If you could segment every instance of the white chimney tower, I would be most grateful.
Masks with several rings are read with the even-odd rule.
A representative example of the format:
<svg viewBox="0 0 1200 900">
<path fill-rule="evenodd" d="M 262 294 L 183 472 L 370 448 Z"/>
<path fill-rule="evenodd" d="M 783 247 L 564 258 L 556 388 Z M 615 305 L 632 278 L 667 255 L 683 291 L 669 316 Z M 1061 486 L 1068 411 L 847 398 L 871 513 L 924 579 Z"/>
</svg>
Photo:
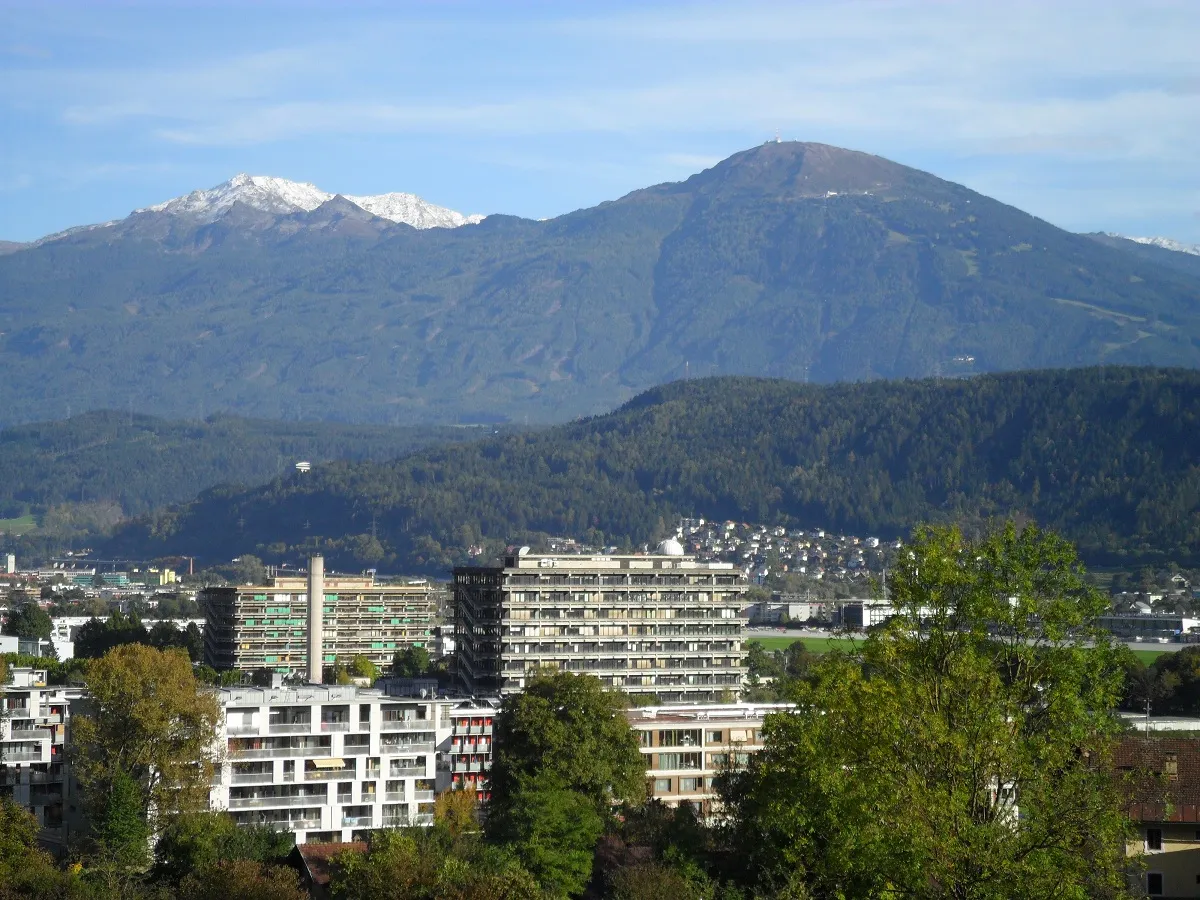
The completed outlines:
<svg viewBox="0 0 1200 900">
<path fill-rule="evenodd" d="M 323 640 L 324 565 L 322 555 L 314 555 L 309 560 L 307 594 L 308 600 L 307 627 L 308 649 L 307 654 L 308 682 L 312 684 L 321 684 L 323 680 L 323 654 L 322 650 Z"/>
</svg>

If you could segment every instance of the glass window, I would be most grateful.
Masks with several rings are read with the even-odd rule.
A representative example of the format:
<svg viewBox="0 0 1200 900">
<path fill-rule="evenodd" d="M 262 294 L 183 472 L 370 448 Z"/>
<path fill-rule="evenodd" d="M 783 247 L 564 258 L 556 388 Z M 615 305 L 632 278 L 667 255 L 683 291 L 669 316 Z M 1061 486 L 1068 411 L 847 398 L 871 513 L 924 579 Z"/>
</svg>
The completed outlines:
<svg viewBox="0 0 1200 900">
<path fill-rule="evenodd" d="M 1162 829 L 1148 828 L 1146 831 L 1146 849 L 1152 851 L 1158 851 L 1162 849 Z"/>
<path fill-rule="evenodd" d="M 1162 896 L 1164 892 L 1163 879 L 1163 873 L 1147 873 L 1147 893 L 1151 896 Z"/>
<path fill-rule="evenodd" d="M 661 778 L 654 781 L 654 794 L 659 794 L 670 793 L 671 789 L 671 778 Z"/>
</svg>

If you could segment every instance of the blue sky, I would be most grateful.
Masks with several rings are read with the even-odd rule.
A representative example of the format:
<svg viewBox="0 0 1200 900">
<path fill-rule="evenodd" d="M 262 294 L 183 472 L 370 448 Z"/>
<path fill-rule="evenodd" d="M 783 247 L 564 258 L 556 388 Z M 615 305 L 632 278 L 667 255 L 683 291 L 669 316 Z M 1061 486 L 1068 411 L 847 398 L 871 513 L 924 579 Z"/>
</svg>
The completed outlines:
<svg viewBox="0 0 1200 900">
<path fill-rule="evenodd" d="M 104 221 L 243 172 L 284 176 L 350 195 L 405 190 L 459 211 L 548 217 L 603 201 L 656 182 L 679 179 L 775 134 L 870 151 L 956 180 L 1073 230 L 1108 230 L 1200 240 L 1200 0 L 1124 2 L 975 2 L 605 3 L 495 2 L 223 4 L 0 2 L 0 239 L 27 240 L 76 224 Z"/>
</svg>

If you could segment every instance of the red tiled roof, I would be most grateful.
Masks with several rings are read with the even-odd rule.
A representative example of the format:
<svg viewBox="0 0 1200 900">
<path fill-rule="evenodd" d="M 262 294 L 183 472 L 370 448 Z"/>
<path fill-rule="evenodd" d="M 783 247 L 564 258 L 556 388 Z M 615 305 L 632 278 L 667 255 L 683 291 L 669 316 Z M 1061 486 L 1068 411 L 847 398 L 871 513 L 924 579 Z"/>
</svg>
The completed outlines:
<svg viewBox="0 0 1200 900">
<path fill-rule="evenodd" d="M 331 874 L 331 863 L 334 857 L 343 852 L 365 853 L 369 847 L 366 842 L 359 841 L 346 843 L 308 843 L 297 845 L 296 849 L 300 856 L 306 873 L 311 883 L 323 887 L 329 883 Z"/>
<path fill-rule="evenodd" d="M 1130 736 L 1121 741 L 1114 752 L 1113 765 L 1119 771 L 1134 774 L 1131 794 L 1127 808 L 1132 818 L 1140 822 L 1163 822 L 1200 823 L 1200 738 L 1155 737 Z"/>
</svg>

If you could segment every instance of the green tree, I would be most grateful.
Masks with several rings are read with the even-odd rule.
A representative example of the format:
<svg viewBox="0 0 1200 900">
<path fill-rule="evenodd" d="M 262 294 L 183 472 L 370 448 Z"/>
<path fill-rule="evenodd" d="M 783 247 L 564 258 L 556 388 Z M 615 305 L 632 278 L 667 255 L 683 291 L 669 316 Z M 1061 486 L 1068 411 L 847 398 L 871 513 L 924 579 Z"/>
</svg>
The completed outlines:
<svg viewBox="0 0 1200 900">
<path fill-rule="evenodd" d="M 239 859 L 210 863 L 185 877 L 180 884 L 177 896 L 179 900 L 308 900 L 308 893 L 301 888 L 297 872 L 285 866 L 265 864 L 251 860 Z"/>
<path fill-rule="evenodd" d="M 266 569 L 261 559 L 254 555 L 244 554 L 236 559 L 232 565 L 231 572 L 234 581 L 238 583 L 260 585 L 266 583 Z"/>
<path fill-rule="evenodd" d="M 613 810 L 619 804 L 640 802 L 645 797 L 645 768 L 637 740 L 625 715 L 626 698 L 621 693 L 606 690 L 596 677 L 560 673 L 532 678 L 523 692 L 507 700 L 495 721 L 495 754 L 490 775 L 491 796 L 485 827 L 489 840 L 509 846 L 542 886 L 560 896 L 580 893 L 590 877 L 595 840 L 614 819 Z"/>
<path fill-rule="evenodd" d="M 8 798 L 0 798 L 0 900 L 79 900 L 92 894 L 87 886 L 75 875 L 58 869 L 50 855 L 40 848 L 38 840 L 39 828 L 37 821 L 31 813 Z"/>
<path fill-rule="evenodd" d="M 105 621 L 94 617 L 81 626 L 75 638 L 75 655 L 80 658 L 95 659 L 101 657 L 114 647 L 132 643 L 149 644 L 148 632 L 137 617 L 114 610 Z"/>
<path fill-rule="evenodd" d="M 453 835 L 440 824 L 428 829 L 402 829 L 375 832 L 370 839 L 367 853 L 346 852 L 334 858 L 329 893 L 338 900 L 421 900 L 437 898 L 460 900 L 541 900 L 544 896 L 537 883 L 505 849 L 484 845 L 476 835 Z"/>
<path fill-rule="evenodd" d="M 124 872 L 141 872 L 148 866 L 150 855 L 150 833 L 140 787 L 131 775 L 124 771 L 115 771 L 110 777 L 104 797 L 94 808 L 93 823 L 93 836 L 98 848 L 95 858 L 104 860 L 105 865 Z"/>
<path fill-rule="evenodd" d="M 509 796 L 509 804 L 501 811 L 489 811 L 487 826 L 490 840 L 511 850 L 551 897 L 578 896 L 591 879 L 596 842 L 605 831 L 607 818 L 586 794 L 569 789 L 551 776 L 545 776 L 540 784 L 525 783 Z"/>
<path fill-rule="evenodd" d="M 428 652 L 422 647 L 409 646 L 394 653 L 392 665 L 392 674 L 399 677 L 416 678 L 426 673 L 430 667 L 430 658 Z"/>
<path fill-rule="evenodd" d="M 888 580 L 899 616 L 867 638 L 859 660 L 836 650 L 823 657 L 796 686 L 796 710 L 767 717 L 763 750 L 744 771 L 724 778 L 723 798 L 731 813 L 733 858 L 761 889 L 783 884 L 800 872 L 816 896 L 970 898 L 1117 896 L 1125 890 L 1121 856 L 1127 829 L 1120 790 L 1109 770 L 1112 746 L 1122 727 L 1113 711 L 1121 695 L 1125 652 L 1094 624 L 1108 602 L 1088 584 L 1072 547 L 1050 533 L 1011 527 L 971 542 L 954 529 L 920 530 Z"/>
<path fill-rule="evenodd" d="M 4 634 L 25 638 L 33 638 L 50 639 L 53 627 L 51 617 L 34 600 L 28 600 L 9 613 L 4 625 Z"/>
<path fill-rule="evenodd" d="M 294 845 L 294 835 L 264 826 L 238 826 L 227 812 L 201 811 L 178 816 L 171 821 L 162 832 L 155 846 L 155 877 L 177 885 L 188 875 L 220 862 L 246 860 L 263 863 L 282 863 Z"/>
<path fill-rule="evenodd" d="M 206 807 L 214 767 L 213 738 L 220 717 L 216 694 L 196 680 L 186 653 L 180 650 L 162 651 L 139 644 L 127 644 L 115 648 L 89 664 L 86 675 L 89 697 L 86 707 L 72 717 L 73 742 L 72 765 L 83 790 L 84 803 L 94 817 L 103 816 L 110 799 L 120 791 L 126 777 L 136 785 L 138 810 L 154 834 L 174 815 Z"/>
<path fill-rule="evenodd" d="M 373 683 L 379 676 L 379 669 L 370 659 L 363 655 L 356 655 L 350 661 L 348 668 L 349 673 L 353 676 L 368 679 Z"/>
</svg>

